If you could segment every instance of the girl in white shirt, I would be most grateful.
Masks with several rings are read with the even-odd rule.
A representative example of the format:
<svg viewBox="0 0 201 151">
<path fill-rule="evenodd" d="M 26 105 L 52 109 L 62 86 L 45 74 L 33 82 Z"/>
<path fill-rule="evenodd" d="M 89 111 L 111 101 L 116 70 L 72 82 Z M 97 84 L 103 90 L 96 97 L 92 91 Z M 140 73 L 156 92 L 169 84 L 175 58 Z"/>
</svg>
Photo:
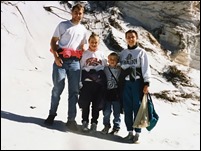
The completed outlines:
<svg viewBox="0 0 201 151">
<path fill-rule="evenodd" d="M 80 108 L 82 108 L 82 130 L 86 132 L 87 130 L 88 132 L 89 117 L 91 102 L 92 104 L 92 111 L 91 126 L 90 130 L 92 131 L 96 131 L 98 120 L 99 115 L 99 111 L 103 109 L 104 103 L 104 99 L 106 87 L 107 86 L 105 73 L 104 72 L 104 68 L 107 64 L 107 61 L 102 51 L 98 49 L 99 42 L 100 40 L 99 36 L 94 33 L 92 33 L 88 41 L 89 45 L 89 49 L 84 52 L 82 57 L 80 61 L 82 71 L 81 76 L 82 87 L 80 91 L 80 96 L 78 102 Z"/>
</svg>

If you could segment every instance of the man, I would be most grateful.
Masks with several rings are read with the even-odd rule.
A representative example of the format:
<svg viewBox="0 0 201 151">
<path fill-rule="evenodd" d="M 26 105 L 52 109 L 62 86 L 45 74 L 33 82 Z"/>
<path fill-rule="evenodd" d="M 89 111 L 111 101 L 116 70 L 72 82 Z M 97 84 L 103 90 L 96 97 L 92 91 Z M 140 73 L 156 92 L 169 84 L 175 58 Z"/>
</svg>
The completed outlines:
<svg viewBox="0 0 201 151">
<path fill-rule="evenodd" d="M 78 101 L 79 88 L 80 74 L 80 63 L 79 61 L 84 50 L 84 46 L 87 42 L 86 33 L 87 31 L 84 25 L 80 24 L 84 14 L 84 7 L 80 4 L 76 4 L 72 9 L 72 20 L 63 21 L 58 25 L 55 31 L 51 40 L 51 52 L 53 53 L 55 60 L 53 66 L 53 71 L 52 75 L 53 81 L 53 85 L 51 100 L 51 104 L 48 117 L 45 121 L 45 124 L 52 125 L 54 121 L 59 103 L 61 94 L 64 88 L 65 84 L 65 78 L 67 74 L 68 84 L 68 116 L 66 125 L 69 129 L 73 130 L 77 130 L 77 124 L 75 120 L 76 114 L 77 112 L 76 105 Z"/>
</svg>

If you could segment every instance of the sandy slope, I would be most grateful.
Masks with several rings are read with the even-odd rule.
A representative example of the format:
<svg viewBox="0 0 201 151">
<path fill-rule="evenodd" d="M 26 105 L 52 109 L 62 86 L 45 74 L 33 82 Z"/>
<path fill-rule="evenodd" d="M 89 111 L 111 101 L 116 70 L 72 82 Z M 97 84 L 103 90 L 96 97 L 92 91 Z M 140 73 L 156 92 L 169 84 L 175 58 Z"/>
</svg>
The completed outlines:
<svg viewBox="0 0 201 151">
<path fill-rule="evenodd" d="M 29 150 L 33 149 L 52 150 L 58 149 L 65 150 L 83 149 L 92 150 L 100 149 L 105 150 L 127 150 L 146 149 L 153 150 L 180 149 L 185 150 L 200 149 L 200 119 L 199 102 L 189 101 L 185 103 L 172 104 L 153 98 L 156 110 L 161 118 L 156 126 L 150 133 L 144 128 L 141 137 L 141 144 L 129 144 L 121 139 L 127 135 L 123 114 L 122 119 L 121 130 L 118 136 L 102 135 L 99 133 L 89 134 L 85 134 L 78 132 L 71 132 L 66 129 L 65 124 L 67 116 L 67 86 L 62 95 L 55 123 L 53 127 L 47 127 L 42 123 L 47 116 L 50 104 L 50 99 L 52 84 L 51 77 L 53 57 L 49 52 L 49 41 L 57 24 L 60 20 L 44 11 L 39 5 L 59 5 L 55 2 L 36 2 L 27 3 L 27 5 L 19 4 L 21 10 L 26 17 L 32 37 L 23 25 L 21 20 L 15 14 L 19 15 L 15 9 L 7 6 L 2 8 L 3 13 L 2 22 L 7 28 L 9 32 L 1 28 L 2 33 L 1 62 L 1 117 L 1 149 L 4 150 L 15 149 L 13 150 L 24 149 Z M 102 121 L 102 113 L 100 113 L 98 128 L 99 132 L 103 128 Z M 81 123 L 81 111 L 78 107 L 77 121 L 80 126 Z M 160 85 L 153 85 L 150 90 L 159 89 Z M 34 9 L 33 5 L 40 8 Z M 15 26 L 11 26 L 14 22 Z M 193 103 L 198 105 L 192 105 Z"/>
</svg>

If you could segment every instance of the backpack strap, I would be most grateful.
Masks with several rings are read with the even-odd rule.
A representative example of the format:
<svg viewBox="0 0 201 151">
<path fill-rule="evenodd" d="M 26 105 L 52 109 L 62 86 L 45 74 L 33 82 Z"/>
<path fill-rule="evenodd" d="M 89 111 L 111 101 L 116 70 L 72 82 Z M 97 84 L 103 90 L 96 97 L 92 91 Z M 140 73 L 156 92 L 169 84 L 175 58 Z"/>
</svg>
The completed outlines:
<svg viewBox="0 0 201 151">
<path fill-rule="evenodd" d="M 114 78 L 118 86 L 118 82 L 116 78 L 109 67 L 108 65 L 108 68 L 111 74 Z"/>
</svg>

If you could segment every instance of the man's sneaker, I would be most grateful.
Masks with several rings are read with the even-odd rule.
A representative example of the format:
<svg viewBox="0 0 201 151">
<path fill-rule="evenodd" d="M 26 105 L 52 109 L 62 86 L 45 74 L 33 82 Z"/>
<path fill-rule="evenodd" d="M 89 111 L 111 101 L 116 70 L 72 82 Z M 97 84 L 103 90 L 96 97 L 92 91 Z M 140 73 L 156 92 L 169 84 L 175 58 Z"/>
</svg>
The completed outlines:
<svg viewBox="0 0 201 151">
<path fill-rule="evenodd" d="M 109 134 L 116 135 L 118 134 L 119 130 L 120 129 L 114 128 L 113 129 Z"/>
<path fill-rule="evenodd" d="M 47 125 L 53 125 L 54 120 L 55 116 L 56 115 L 49 115 L 48 118 L 43 122 Z"/>
<path fill-rule="evenodd" d="M 136 133 L 133 139 L 133 143 L 139 143 L 139 133 Z"/>
<path fill-rule="evenodd" d="M 89 131 L 88 124 L 86 121 L 83 121 L 82 124 L 82 131 L 86 132 Z"/>
<path fill-rule="evenodd" d="M 130 143 L 133 143 L 134 140 L 134 136 L 132 132 L 128 132 L 130 133 L 123 139 Z"/>
<path fill-rule="evenodd" d="M 101 132 L 103 134 L 108 134 L 110 127 L 109 125 L 106 125 Z"/>
<path fill-rule="evenodd" d="M 66 125 L 68 129 L 69 129 L 73 131 L 77 131 L 78 129 L 76 121 L 67 121 Z"/>
<path fill-rule="evenodd" d="M 90 129 L 90 131 L 95 132 L 97 128 L 97 124 L 96 123 L 92 123 Z"/>
</svg>

